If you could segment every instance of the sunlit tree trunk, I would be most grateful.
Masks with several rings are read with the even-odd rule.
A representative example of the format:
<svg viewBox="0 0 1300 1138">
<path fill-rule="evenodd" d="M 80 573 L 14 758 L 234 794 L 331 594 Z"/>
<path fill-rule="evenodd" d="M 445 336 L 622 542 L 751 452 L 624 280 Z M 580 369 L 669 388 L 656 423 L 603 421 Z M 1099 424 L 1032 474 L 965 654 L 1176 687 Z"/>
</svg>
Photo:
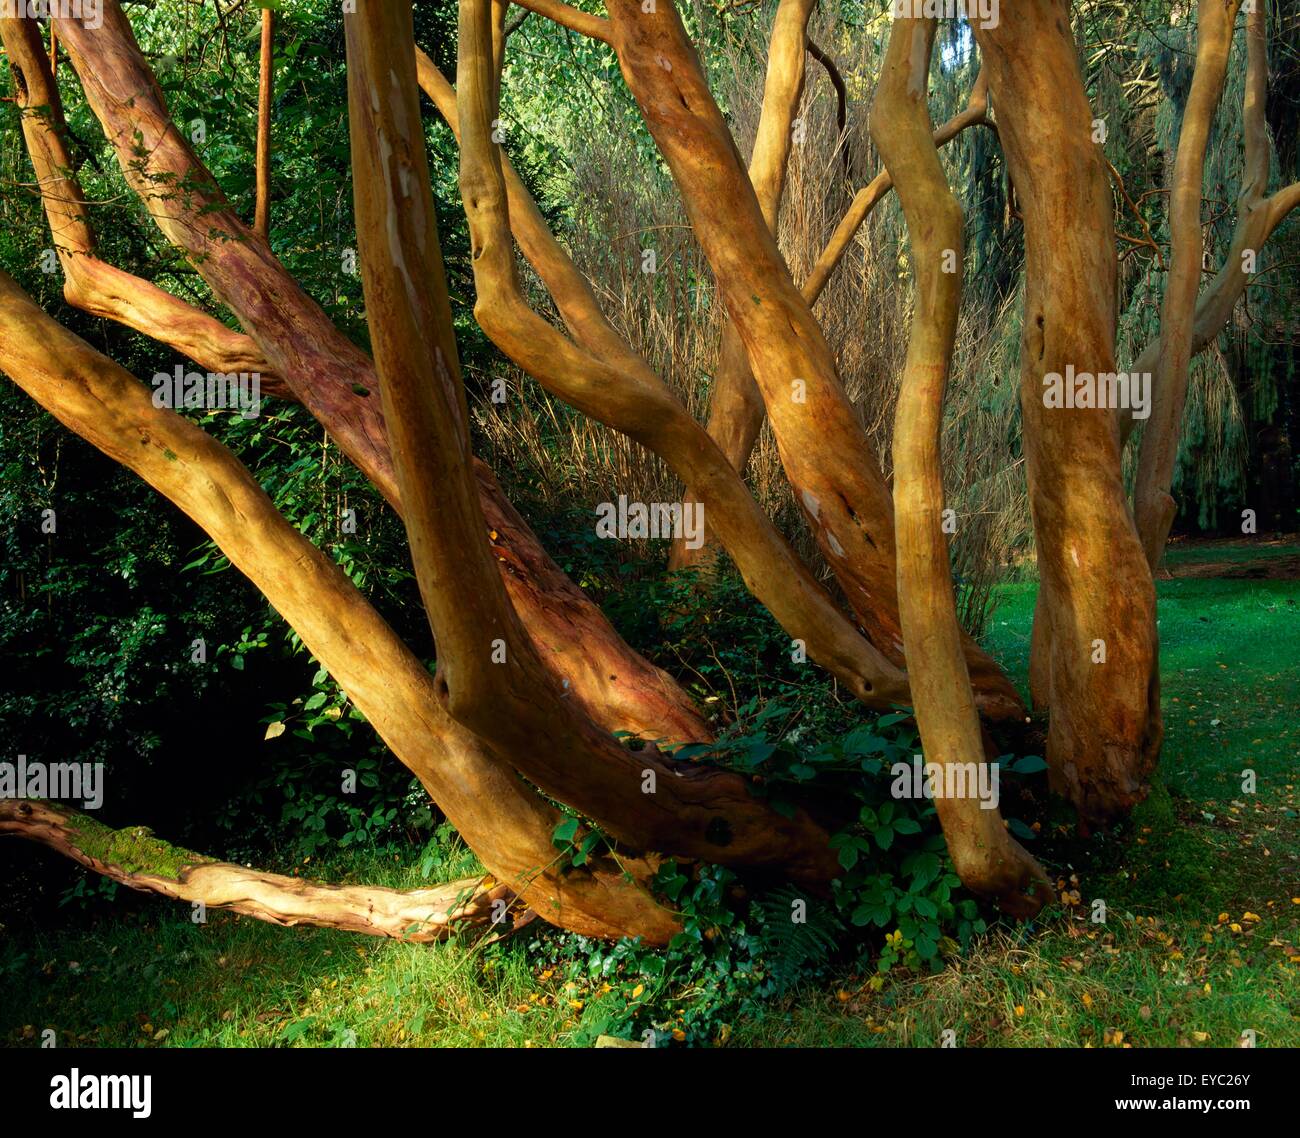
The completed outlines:
<svg viewBox="0 0 1300 1138">
<path fill-rule="evenodd" d="M 897 189 L 909 231 L 916 286 L 916 304 L 897 406 L 893 448 L 900 618 L 909 658 L 913 703 L 926 756 L 943 770 L 953 765 L 975 771 L 986 757 L 961 639 L 946 539 L 942 527 L 944 482 L 940 456 L 944 399 L 954 348 L 962 290 L 963 214 L 940 164 L 927 107 L 928 77 L 935 27 L 934 20 L 895 18 L 872 109 L 871 133 Z M 996 802 L 944 792 L 935 801 L 954 864 L 964 883 L 1018 915 L 1031 915 L 1054 895 L 1045 873 L 1007 831 Z M 941 788 L 968 786 L 945 776 Z"/>
<path fill-rule="evenodd" d="M 1128 423 L 1113 410 L 1048 407 L 1045 376 L 1115 371 L 1116 267 L 1111 199 L 1064 0 L 1017 0 L 994 27 L 973 26 L 984 64 L 966 109 L 935 130 L 926 104 L 933 21 L 895 19 L 870 125 L 886 168 L 858 193 L 806 282 L 795 284 L 775 240 L 795 116 L 803 89 L 810 0 L 782 0 L 776 13 L 758 141 L 746 168 L 671 1 L 607 0 L 608 19 L 550 0 L 522 6 L 609 46 L 679 189 L 725 310 L 722 355 L 706 430 L 619 333 L 492 138 L 507 48 L 505 0 L 461 0 L 456 91 L 414 46 L 410 5 L 363 0 L 345 17 L 356 222 L 373 360 L 341 335 L 269 248 L 270 16 L 264 18 L 254 226 L 242 223 L 171 118 L 118 2 L 105 0 L 101 29 L 58 16 L 57 32 L 131 189 L 243 330 L 101 260 L 67 146 L 59 94 L 35 22 L 0 18 L 23 134 L 71 304 L 145 334 L 215 371 L 260 371 L 268 391 L 303 404 L 402 518 L 438 661 L 432 676 L 337 567 L 285 520 L 236 457 L 181 415 L 154 406 L 144 386 L 42 312 L 0 273 L 0 367 L 63 424 L 136 473 L 195 521 L 284 617 L 480 856 L 490 878 L 411 894 L 357 887 L 343 892 L 242 869 L 151 842 L 155 865 L 129 865 L 130 833 L 98 830 L 69 811 L 4 803 L 0 830 L 31 838 L 127 885 L 285 923 L 314 923 L 385 935 L 437 940 L 460 921 L 501 924 L 507 907 L 591 936 L 638 935 L 661 945 L 680 925 L 652 891 L 664 856 L 711 862 L 824 891 L 840 869 L 829 843 L 835 805 L 778 810 L 722 765 L 677 762 L 665 742 L 712 739 L 713 729 L 677 683 L 626 645 L 593 603 L 557 568 L 470 447 L 469 416 L 434 214 L 417 87 L 423 87 L 458 136 L 480 325 L 502 352 L 558 397 L 658 454 L 707 507 L 708 528 L 785 631 L 868 707 L 911 703 L 928 757 L 942 768 L 986 762 L 985 721 L 1022 722 L 1022 700 L 995 663 L 960 631 L 941 516 L 943 408 L 961 299 L 962 217 L 936 149 L 987 116 L 989 96 L 1025 226 L 1025 304 L 1020 362 L 1024 444 L 1041 579 L 1032 639 L 1031 694 L 1047 716 L 1051 782 L 1090 824 L 1124 814 L 1141 796 L 1161 742 L 1152 568 L 1168 534 L 1171 477 L 1191 356 L 1216 335 L 1250 280 L 1242 266 L 1300 199 L 1300 186 L 1269 196 L 1264 12 L 1250 12 L 1245 110 L 1246 172 L 1230 259 L 1199 299 L 1200 187 L 1208 126 L 1221 91 L 1237 3 L 1201 2 L 1197 68 L 1173 177 L 1173 262 L 1159 340 L 1138 359 L 1157 374 L 1156 415 L 1142 441 L 1135 517 L 1124 495 L 1119 462 Z M 910 237 L 915 309 L 895 420 L 892 490 L 850 405 L 812 308 L 866 216 L 896 183 Z M 937 810 L 961 880 L 1015 915 L 1033 914 L 1052 893 L 1041 869 L 979 800 L 940 797 Z M 797 500 L 852 612 L 843 613 L 744 488 L 743 468 L 765 415 Z M 551 837 L 564 814 L 548 797 L 578 811 L 606 836 L 587 865 L 569 865 Z M 516 245 L 550 295 L 564 330 L 532 310 L 515 268 Z M 613 735 L 623 728 L 649 741 L 633 750 Z"/>
<path fill-rule="evenodd" d="M 1116 264 L 1109 182 L 1099 147 L 1092 140 L 1092 119 L 1064 0 L 1027 0 L 1006 11 L 995 28 L 975 27 L 999 124 L 999 134 L 1025 222 L 1025 301 L 1021 347 L 1021 401 L 1024 441 L 1041 583 L 1033 643 L 1035 676 L 1050 713 L 1047 757 L 1054 787 L 1071 799 L 1086 822 L 1102 821 L 1128 811 L 1145 792 L 1145 780 L 1159 752 L 1161 723 L 1154 668 L 1156 648 L 1154 587 L 1121 480 L 1118 419 L 1114 410 L 1046 406 L 1044 377 L 1115 372 Z"/>
</svg>

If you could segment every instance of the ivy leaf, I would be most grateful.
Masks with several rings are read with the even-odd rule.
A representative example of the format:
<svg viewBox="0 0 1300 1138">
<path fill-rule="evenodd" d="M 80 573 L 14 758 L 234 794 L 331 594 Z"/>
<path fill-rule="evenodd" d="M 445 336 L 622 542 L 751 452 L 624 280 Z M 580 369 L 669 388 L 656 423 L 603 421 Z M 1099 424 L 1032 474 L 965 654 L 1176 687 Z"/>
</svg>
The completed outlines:
<svg viewBox="0 0 1300 1138">
<path fill-rule="evenodd" d="M 887 741 L 876 734 L 873 725 L 865 724 L 856 728 L 846 736 L 843 742 L 843 751 L 846 756 L 863 756 L 883 753 L 888 745 Z"/>
<path fill-rule="evenodd" d="M 921 850 L 909 854 L 902 863 L 902 871 L 913 878 L 913 890 L 919 890 L 933 882 L 939 875 L 942 865 L 941 860 L 938 855 L 932 852 Z"/>
<path fill-rule="evenodd" d="M 566 818 L 557 824 L 553 832 L 553 843 L 562 848 L 570 845 L 579 828 L 580 822 L 578 818 Z"/>
<path fill-rule="evenodd" d="M 887 905 L 876 903 L 864 903 L 856 908 L 852 914 L 850 920 L 856 926 L 861 927 L 871 923 L 883 928 L 891 920 L 891 912 Z"/>
<path fill-rule="evenodd" d="M 1008 820 L 1008 829 L 1016 836 L 1024 840 L 1034 840 L 1037 836 L 1031 828 L 1022 821 L 1018 819 L 1013 818 Z"/>
</svg>

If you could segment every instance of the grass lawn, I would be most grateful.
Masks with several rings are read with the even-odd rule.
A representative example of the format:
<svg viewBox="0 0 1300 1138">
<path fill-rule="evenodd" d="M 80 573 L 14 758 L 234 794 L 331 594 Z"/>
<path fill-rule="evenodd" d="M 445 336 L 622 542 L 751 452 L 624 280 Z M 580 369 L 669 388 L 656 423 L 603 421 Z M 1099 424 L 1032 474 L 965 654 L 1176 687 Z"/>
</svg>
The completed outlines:
<svg viewBox="0 0 1300 1138">
<path fill-rule="evenodd" d="M 882 991 L 870 991 L 864 977 L 843 976 L 731 1026 L 727 1045 L 891 1046 L 937 1044 L 947 1028 L 963 1046 L 1234 1046 L 1251 1030 L 1259 1046 L 1300 1046 L 1300 721 L 1300 581 L 1180 578 L 1158 582 L 1167 737 L 1157 786 L 1123 829 L 1085 841 L 1049 834 L 1042 857 L 1077 899 L 1029 927 L 997 926 L 967 954 L 935 977 L 895 977 Z M 215 912 L 203 926 L 190 924 L 186 907 L 150 901 L 86 927 L 10 931 L 0 942 L 0 1041 L 34 1046 L 44 1028 L 55 1027 L 62 1045 L 434 1045 L 548 1046 L 590 1044 L 605 1002 L 634 999 L 628 984 L 565 989 L 558 974 L 536 963 L 522 939 L 484 949 L 458 945 L 415 947 L 324 930 L 287 930 Z M 1023 682 L 1035 585 L 1006 585 L 989 639 L 992 650 Z M 408 867 L 373 863 L 351 865 L 358 880 L 415 886 L 419 876 Z M 1215 560 L 1253 557 L 1249 546 L 1216 550 Z M 1244 770 L 1254 771 L 1255 794 L 1243 791 Z M 1105 924 L 1090 920 L 1098 900 L 1106 906 Z"/>
</svg>

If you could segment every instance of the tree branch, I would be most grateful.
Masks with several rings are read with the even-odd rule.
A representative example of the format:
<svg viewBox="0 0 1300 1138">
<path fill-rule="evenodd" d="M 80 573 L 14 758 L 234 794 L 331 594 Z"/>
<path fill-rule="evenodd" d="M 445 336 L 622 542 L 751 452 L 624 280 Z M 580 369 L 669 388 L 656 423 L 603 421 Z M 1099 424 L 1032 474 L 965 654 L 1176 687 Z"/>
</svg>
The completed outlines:
<svg viewBox="0 0 1300 1138">
<path fill-rule="evenodd" d="M 0 832 L 39 843 L 99 874 L 134 890 L 226 910 L 282 926 L 324 927 L 417 943 L 443 941 L 459 928 L 489 925 L 516 900 L 510 888 L 483 878 L 468 878 L 425 889 L 402 891 L 384 887 L 322 884 L 301 878 L 258 871 L 204 857 L 156 839 L 147 828 L 134 826 L 114 831 L 82 813 L 50 802 L 0 799 Z M 527 914 L 519 914 L 515 921 L 522 924 Z"/>
<path fill-rule="evenodd" d="M 514 0 L 518 5 L 587 37 L 607 43 L 611 43 L 611 33 L 608 20 L 584 12 L 559 0 Z"/>
<path fill-rule="evenodd" d="M 102 27 L 90 33 L 74 20 L 62 27 L 63 39 L 93 111 L 116 150 L 127 183 L 147 203 L 163 234 L 185 253 L 220 300 L 232 310 L 274 368 L 348 456 L 399 513 L 401 506 L 371 360 L 337 329 L 270 252 L 235 215 L 170 117 L 117 0 L 104 0 Z M 712 738 L 712 731 L 677 683 L 632 651 L 596 607 L 560 570 L 504 496 L 487 466 L 473 462 L 497 561 L 513 601 L 539 645 L 539 655 L 579 702 L 610 730 L 627 730 L 653 738 L 696 740 Z M 167 190 L 175 185 L 187 187 L 182 195 Z"/>
<path fill-rule="evenodd" d="M 1300 203 L 1300 183 L 1289 185 L 1266 197 L 1272 147 L 1265 116 L 1268 79 L 1266 13 L 1262 4 L 1247 16 L 1247 76 L 1243 105 L 1243 127 L 1245 155 L 1236 226 L 1222 268 L 1198 298 L 1192 324 L 1191 359 L 1216 339 L 1251 282 L 1252 274 L 1246 271 L 1246 253 L 1256 258 L 1276 228 Z M 1161 340 L 1157 336 L 1143 351 L 1131 369 L 1139 374 L 1153 373 L 1157 366 Z M 1136 425 L 1130 409 L 1123 409 L 1120 416 L 1122 441 L 1127 442 Z"/>
<path fill-rule="evenodd" d="M 781 460 L 801 510 L 869 640 L 897 665 L 902 663 L 902 643 L 897 617 L 892 505 L 880 468 L 839 378 L 829 346 L 785 265 L 722 115 L 709 90 L 698 59 L 672 3 L 660 0 L 655 13 L 645 14 L 634 0 L 607 0 L 622 73 L 675 180 L 729 316 L 739 332 L 774 429 Z M 1023 705 L 998 668 L 972 645 L 972 674 L 977 671 L 982 710 L 992 718 L 1023 718 Z"/>
<path fill-rule="evenodd" d="M 562 815 L 441 709 L 433 678 L 337 566 L 283 518 L 255 479 L 230 451 L 175 411 L 154 407 L 148 388 L 44 314 L 0 271 L 0 368 L 63 424 L 144 479 L 204 529 L 224 554 L 265 596 L 356 705 L 396 756 L 413 772 L 488 869 L 517 892 L 546 920 L 589 936 L 645 935 L 658 944 L 672 935 L 676 922 L 641 889 L 653 877 L 655 866 L 635 858 L 605 859 L 585 871 L 561 873 L 550 836 Z"/>
<path fill-rule="evenodd" d="M 251 339 L 148 281 L 121 270 L 98 257 L 84 197 L 64 140 L 67 133 L 57 86 L 40 38 L 39 25 L 30 19 L 1 18 L 0 31 L 13 78 L 26 147 L 34 169 L 55 250 L 65 274 L 64 294 L 69 304 L 93 315 L 110 319 L 176 349 L 209 371 L 260 373 L 262 393 L 292 399 L 292 394 Z"/>
<path fill-rule="evenodd" d="M 1171 261 L 1161 307 L 1160 336 L 1152 384 L 1151 410 L 1143 432 L 1134 489 L 1134 508 L 1144 552 L 1153 571 L 1160 561 L 1176 509 L 1171 490 L 1180 437 L 1192 353 L 1193 327 L 1203 256 L 1203 235 L 1200 213 L 1206 147 L 1226 77 L 1235 19 L 1242 0 L 1198 0 L 1196 65 L 1180 128 L 1170 196 Z M 1251 144 L 1245 181 L 1251 186 L 1258 178 L 1262 147 L 1252 131 L 1247 131 Z M 1247 106 L 1256 103 L 1256 84 L 1247 82 Z"/>
<path fill-rule="evenodd" d="M 902 674 L 858 633 L 807 570 L 705 432 L 662 381 L 608 322 L 589 286 L 551 232 L 506 158 L 490 140 L 477 148 L 463 146 L 462 166 L 475 180 L 473 192 L 466 197 L 472 237 L 480 254 L 474 261 L 480 323 L 496 345 L 544 387 L 580 411 L 623 432 L 663 458 L 697 495 L 749 586 L 791 636 L 804 640 L 810 657 L 833 672 L 864 702 L 882 708 L 907 695 Z M 511 233 L 553 297 L 577 345 L 530 309 L 514 275 Z M 424 53 L 417 53 L 422 85 L 458 137 L 461 133 L 454 92 Z"/>
<path fill-rule="evenodd" d="M 263 8 L 261 15 L 261 34 L 259 64 L 259 98 L 255 164 L 256 170 L 256 207 L 253 231 L 265 240 L 269 240 L 270 205 L 271 108 L 273 92 L 273 53 L 275 12 L 270 8 Z"/>
</svg>

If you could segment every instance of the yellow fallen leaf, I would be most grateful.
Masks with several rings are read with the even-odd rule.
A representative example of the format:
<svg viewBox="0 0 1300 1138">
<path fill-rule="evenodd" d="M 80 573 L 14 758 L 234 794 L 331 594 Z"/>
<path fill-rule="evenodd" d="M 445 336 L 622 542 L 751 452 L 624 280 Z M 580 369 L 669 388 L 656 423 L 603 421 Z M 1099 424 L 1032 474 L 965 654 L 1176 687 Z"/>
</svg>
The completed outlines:
<svg viewBox="0 0 1300 1138">
<path fill-rule="evenodd" d="M 644 993 L 645 989 L 644 984 L 639 984 L 633 989 L 632 998 L 635 999 L 639 998 Z"/>
<path fill-rule="evenodd" d="M 1093 1005 L 1093 999 L 1090 994 L 1085 992 L 1082 997 L 1082 1002 L 1085 1008 L 1090 1009 Z"/>
</svg>

